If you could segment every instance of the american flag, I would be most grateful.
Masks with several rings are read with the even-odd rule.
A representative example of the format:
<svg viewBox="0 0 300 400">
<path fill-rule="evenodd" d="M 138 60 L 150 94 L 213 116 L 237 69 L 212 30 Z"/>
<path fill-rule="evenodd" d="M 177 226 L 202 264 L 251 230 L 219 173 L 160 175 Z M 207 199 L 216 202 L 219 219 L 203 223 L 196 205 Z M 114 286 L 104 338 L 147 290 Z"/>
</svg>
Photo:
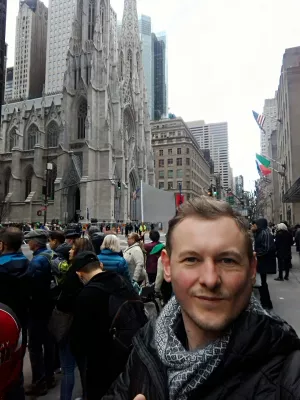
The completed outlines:
<svg viewBox="0 0 300 400">
<path fill-rule="evenodd" d="M 265 121 L 265 116 L 254 111 L 252 111 L 253 113 L 254 118 L 258 125 L 260 129 L 264 132 L 266 131 L 263 128 Z"/>
<path fill-rule="evenodd" d="M 137 188 L 136 191 L 133 192 L 132 196 L 133 200 L 136 200 L 139 192 L 140 192 L 140 188 Z"/>
</svg>

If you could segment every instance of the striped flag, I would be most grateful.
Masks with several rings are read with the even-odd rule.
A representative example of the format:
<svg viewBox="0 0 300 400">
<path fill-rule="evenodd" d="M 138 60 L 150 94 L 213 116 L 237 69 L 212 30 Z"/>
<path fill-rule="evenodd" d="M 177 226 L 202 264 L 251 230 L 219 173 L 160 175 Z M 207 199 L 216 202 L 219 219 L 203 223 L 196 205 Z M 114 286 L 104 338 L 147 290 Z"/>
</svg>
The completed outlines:
<svg viewBox="0 0 300 400">
<path fill-rule="evenodd" d="M 265 116 L 254 111 L 252 111 L 254 118 L 258 125 L 261 130 L 265 133 L 265 130 L 263 128 L 265 121 Z"/>
</svg>

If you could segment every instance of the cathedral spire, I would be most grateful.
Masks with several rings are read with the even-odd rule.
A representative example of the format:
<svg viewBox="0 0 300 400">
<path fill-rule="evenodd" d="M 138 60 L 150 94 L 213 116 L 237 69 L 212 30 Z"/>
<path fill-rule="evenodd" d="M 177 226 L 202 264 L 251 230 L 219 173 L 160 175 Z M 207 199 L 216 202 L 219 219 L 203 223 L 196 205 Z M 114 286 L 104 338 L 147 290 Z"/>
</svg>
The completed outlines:
<svg viewBox="0 0 300 400">
<path fill-rule="evenodd" d="M 139 42 L 139 25 L 136 0 L 124 0 L 124 7 L 122 27 L 122 39 L 128 43 L 126 44 L 133 46 Z"/>
</svg>

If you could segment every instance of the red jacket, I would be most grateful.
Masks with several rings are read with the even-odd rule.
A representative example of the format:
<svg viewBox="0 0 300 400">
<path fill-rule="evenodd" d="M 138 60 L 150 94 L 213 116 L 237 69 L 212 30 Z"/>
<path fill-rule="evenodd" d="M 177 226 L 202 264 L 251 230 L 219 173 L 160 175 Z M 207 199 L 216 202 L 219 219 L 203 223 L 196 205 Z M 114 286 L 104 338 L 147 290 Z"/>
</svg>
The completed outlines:
<svg viewBox="0 0 300 400">
<path fill-rule="evenodd" d="M 156 245 L 160 244 L 160 242 L 152 242 L 148 244 L 143 245 L 147 254 L 146 271 L 151 274 L 157 273 L 157 266 L 158 260 L 161 254 L 160 253 L 152 255 L 150 255 L 150 254 L 152 250 Z"/>
<path fill-rule="evenodd" d="M 20 325 L 13 313 L 7 306 L 0 304 L 0 400 L 2 400 L 5 394 L 15 382 L 17 382 L 20 377 L 22 366 L 22 362 L 24 354 L 24 350 L 22 346 L 22 333 Z"/>
</svg>

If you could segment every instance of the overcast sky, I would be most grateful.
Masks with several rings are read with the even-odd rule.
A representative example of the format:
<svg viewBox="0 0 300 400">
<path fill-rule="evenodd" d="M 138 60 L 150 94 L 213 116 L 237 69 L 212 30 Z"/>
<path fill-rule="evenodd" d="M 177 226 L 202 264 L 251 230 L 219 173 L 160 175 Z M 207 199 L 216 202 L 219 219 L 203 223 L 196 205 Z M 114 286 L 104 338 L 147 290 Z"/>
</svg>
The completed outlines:
<svg viewBox="0 0 300 400">
<path fill-rule="evenodd" d="M 300 45 L 300 4 L 299 0 L 164 0 L 138 0 L 138 12 L 152 17 L 153 29 L 157 31 L 166 31 L 168 35 L 169 95 L 169 105 L 173 113 L 183 117 L 185 121 L 203 119 L 207 122 L 229 121 L 230 161 L 236 175 L 244 175 L 246 188 L 250 188 L 257 177 L 255 162 L 255 153 L 260 151 L 260 133 L 251 114 L 252 109 L 262 113 L 264 98 L 273 98 L 278 85 L 283 52 L 286 48 Z M 7 36 L 6 40 L 9 46 L 8 65 L 13 65 L 14 59 L 15 19 L 17 14 L 19 0 L 8 0 Z M 123 0 L 111 0 L 111 4 L 121 20 Z M 48 0 L 43 1 L 48 6 Z"/>
</svg>

